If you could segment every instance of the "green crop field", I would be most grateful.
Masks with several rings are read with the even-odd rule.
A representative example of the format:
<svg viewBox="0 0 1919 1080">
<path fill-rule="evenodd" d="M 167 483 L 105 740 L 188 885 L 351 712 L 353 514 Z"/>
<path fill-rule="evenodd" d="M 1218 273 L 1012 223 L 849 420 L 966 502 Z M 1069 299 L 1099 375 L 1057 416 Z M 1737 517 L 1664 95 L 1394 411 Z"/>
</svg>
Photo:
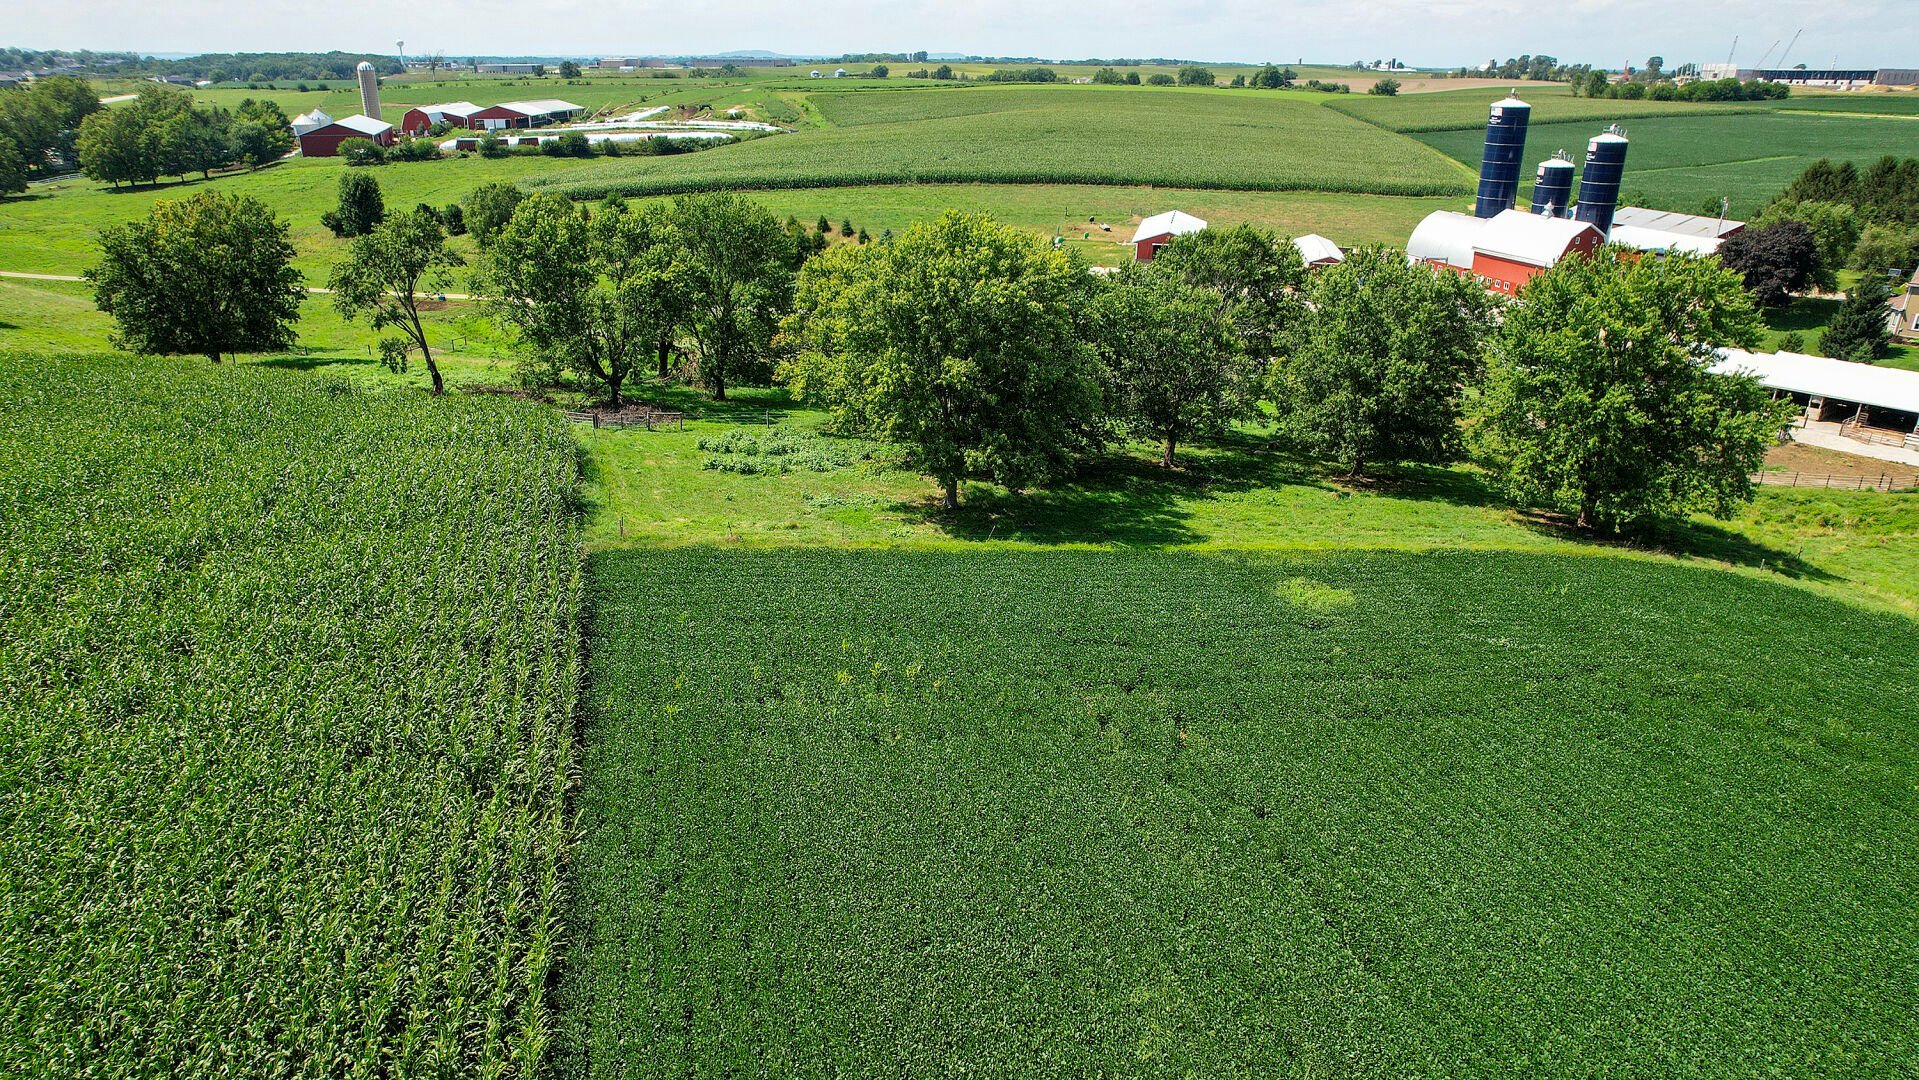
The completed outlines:
<svg viewBox="0 0 1919 1080">
<path fill-rule="evenodd" d="M 566 788 L 573 768 L 580 587 L 573 443 L 552 414 L 516 401 L 360 391 L 348 382 L 258 367 L 17 356 L 0 359 L 0 831 L 0 1069 L 19 1076 L 532 1075 L 553 1034 L 546 986 L 559 961 Z"/>
<path fill-rule="evenodd" d="M 1471 173 L 1425 147 L 1294 95 L 1095 88 L 972 88 L 813 96 L 831 126 L 678 157 L 611 161 L 527 181 L 529 185 L 591 198 L 615 192 L 634 195 L 723 187 L 770 189 L 918 182 L 1119 184 L 1252 190 L 1305 190 L 1402 195 L 1447 195 L 1469 190 Z"/>
<path fill-rule="evenodd" d="M 1622 201 L 1663 209 L 1698 212 L 1707 199 L 1731 198 L 1733 216 L 1753 215 L 1815 159 L 1828 158 L 1866 164 L 1889 153 L 1903 153 L 1919 129 L 1902 117 L 1834 116 L 1815 112 L 1772 109 L 1764 112 L 1729 117 L 1721 115 L 1651 117 L 1625 124 L 1631 142 L 1622 189 Z M 1587 140 L 1601 129 L 1590 123 L 1532 124 L 1528 134 L 1528 161 L 1544 159 L 1555 148 L 1565 148 L 1579 161 Z M 1426 133 L 1417 138 L 1476 168 L 1484 147 L 1481 133 L 1463 130 Z"/>
<path fill-rule="evenodd" d="M 1483 88 L 1391 97 L 1353 96 L 1328 99 L 1327 106 L 1379 126 L 1401 132 L 1484 130 L 1489 106 L 1510 91 L 1533 106 L 1532 117 L 1534 125 L 1562 122 L 1629 121 L 1640 117 L 1678 115 L 1720 118 L 1774 109 L 1776 103 L 1715 104 L 1573 97 L 1567 84 L 1518 81 L 1498 88 Z"/>
<path fill-rule="evenodd" d="M 1909 1024 L 1919 1004 L 1919 865 L 1910 854 L 1919 743 L 1905 691 L 1919 676 L 1919 627 L 1732 575 L 1601 558 L 1452 553 L 1280 559 L 1131 553 L 734 551 L 701 548 L 597 555 L 575 950 L 564 988 L 564 1050 L 586 1075 L 1077 1073 L 1115 1075 L 1592 1073 L 1892 1074 L 1919 1068 Z"/>
</svg>

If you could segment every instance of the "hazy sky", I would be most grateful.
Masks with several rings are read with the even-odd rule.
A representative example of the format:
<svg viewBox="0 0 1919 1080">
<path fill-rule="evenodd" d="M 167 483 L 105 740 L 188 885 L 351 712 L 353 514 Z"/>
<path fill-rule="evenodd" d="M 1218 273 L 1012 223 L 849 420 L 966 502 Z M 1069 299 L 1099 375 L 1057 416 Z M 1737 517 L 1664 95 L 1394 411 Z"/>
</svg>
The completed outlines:
<svg viewBox="0 0 1919 1080">
<path fill-rule="evenodd" d="M 396 39 L 406 40 L 408 53 L 487 54 L 680 54 L 745 49 L 800 53 L 931 50 L 937 52 L 1074 58 L 1092 56 L 1172 56 L 1216 60 L 1340 62 L 1396 56 L 1417 65 L 1453 65 L 1534 52 L 1616 68 L 1658 53 L 1669 62 L 1722 62 L 1738 34 L 1737 62 L 1750 67 L 1773 42 L 1806 30 L 1788 59 L 1814 66 L 1919 66 L 1919 38 L 1912 33 L 1919 0 L 1291 0 L 960 0 L 902 0 L 886 3 L 833 0 L 636 3 L 613 0 L 203 0 L 9 0 L 0 45 L 178 52 L 314 50 L 390 52 Z"/>
</svg>

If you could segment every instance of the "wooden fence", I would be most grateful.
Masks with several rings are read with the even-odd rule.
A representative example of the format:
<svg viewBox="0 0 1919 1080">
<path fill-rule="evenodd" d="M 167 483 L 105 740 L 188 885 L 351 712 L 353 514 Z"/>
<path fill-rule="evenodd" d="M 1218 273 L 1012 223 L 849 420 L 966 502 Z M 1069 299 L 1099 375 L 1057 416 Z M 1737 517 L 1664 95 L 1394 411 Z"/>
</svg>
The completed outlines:
<svg viewBox="0 0 1919 1080">
<path fill-rule="evenodd" d="M 1757 485 L 1840 490 L 1859 490 L 1898 491 L 1919 489 L 1919 475 L 1894 476 L 1883 474 L 1877 476 L 1842 474 L 1816 474 L 1796 472 L 1765 472 L 1752 475 L 1751 480 Z"/>
<path fill-rule="evenodd" d="M 629 407 L 617 413 L 605 413 L 598 411 L 565 411 L 568 419 L 581 422 L 590 422 L 595 428 L 642 427 L 653 430 L 668 426 L 683 430 L 685 417 L 683 413 L 655 409 L 648 407 Z"/>
</svg>

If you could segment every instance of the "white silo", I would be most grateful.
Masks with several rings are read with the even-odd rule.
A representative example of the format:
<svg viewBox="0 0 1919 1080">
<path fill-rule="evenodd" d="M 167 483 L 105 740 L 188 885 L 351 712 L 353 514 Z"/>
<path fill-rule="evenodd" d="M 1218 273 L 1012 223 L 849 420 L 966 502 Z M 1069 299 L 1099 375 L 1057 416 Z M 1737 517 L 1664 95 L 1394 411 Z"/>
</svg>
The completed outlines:
<svg viewBox="0 0 1919 1080">
<path fill-rule="evenodd" d="M 370 62 L 362 61 L 356 68 L 361 100 L 362 114 L 372 119 L 380 119 L 379 79 L 376 70 Z"/>
</svg>

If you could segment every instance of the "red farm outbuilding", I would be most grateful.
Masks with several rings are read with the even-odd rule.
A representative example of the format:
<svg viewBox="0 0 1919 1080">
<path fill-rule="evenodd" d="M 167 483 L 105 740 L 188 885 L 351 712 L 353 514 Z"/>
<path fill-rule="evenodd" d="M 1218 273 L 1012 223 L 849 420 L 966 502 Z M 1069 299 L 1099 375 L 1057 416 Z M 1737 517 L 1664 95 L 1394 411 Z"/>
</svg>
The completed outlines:
<svg viewBox="0 0 1919 1080">
<path fill-rule="evenodd" d="M 338 155 L 341 144 L 350 139 L 367 139 L 383 146 L 391 146 L 396 139 L 391 124 L 356 114 L 298 134 L 298 139 L 302 157 L 326 157 Z"/>
<path fill-rule="evenodd" d="M 403 117 L 399 126 L 402 132 L 417 137 L 427 134 L 434 125 L 444 122 L 454 127 L 472 127 L 471 117 L 482 111 L 481 107 L 470 102 L 461 101 L 410 107 Z"/>
<path fill-rule="evenodd" d="M 1206 221 L 1177 210 L 1173 210 L 1145 218 L 1137 229 L 1132 242 L 1135 247 L 1137 261 L 1151 261 L 1159 248 L 1166 246 L 1176 237 L 1204 230 L 1208 226 Z"/>
<path fill-rule="evenodd" d="M 504 128 L 524 128 L 541 126 L 572 118 L 586 111 L 582 106 L 556 99 L 505 102 L 477 110 L 467 117 L 467 126 L 474 130 L 496 130 Z"/>
</svg>

